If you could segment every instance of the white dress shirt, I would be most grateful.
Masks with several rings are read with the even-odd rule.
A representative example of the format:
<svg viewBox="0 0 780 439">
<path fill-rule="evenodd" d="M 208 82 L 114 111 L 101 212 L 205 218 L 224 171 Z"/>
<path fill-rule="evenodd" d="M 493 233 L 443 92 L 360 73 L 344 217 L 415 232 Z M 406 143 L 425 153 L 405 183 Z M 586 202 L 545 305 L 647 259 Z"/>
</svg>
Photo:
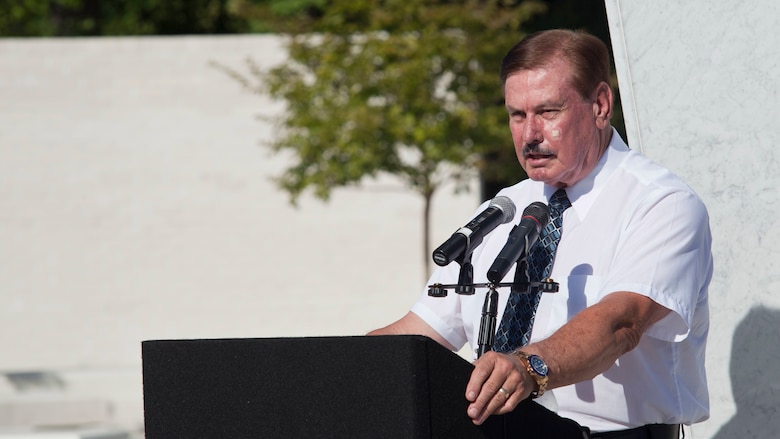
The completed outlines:
<svg viewBox="0 0 780 439">
<path fill-rule="evenodd" d="M 649 329 L 635 349 L 619 358 L 611 368 L 591 380 L 555 389 L 558 413 L 596 431 L 620 430 L 651 423 L 689 424 L 705 420 L 710 414 L 704 365 L 709 316 L 707 288 L 712 275 L 711 239 L 706 208 L 694 192 L 672 173 L 636 152 L 630 151 L 614 129 L 611 143 L 591 175 L 566 190 L 572 206 L 564 212 L 562 236 L 550 277 L 559 284 L 560 292 L 543 294 L 535 319 L 531 342 L 546 338 L 579 312 L 612 292 L 628 291 L 647 296 L 673 312 Z M 451 290 L 446 298 L 428 297 L 427 288 L 412 310 L 458 349 L 467 342 L 476 349 L 486 289 L 478 289 L 474 296 L 459 295 Z M 475 283 L 487 283 L 486 274 L 526 206 L 535 201 L 547 203 L 555 188 L 530 180 L 525 180 L 498 193 L 513 200 L 518 209 L 515 219 L 490 233 L 472 255 Z M 428 283 L 456 284 L 460 266 L 454 262 L 435 271 Z M 500 288 L 498 318 L 502 316 L 509 292 L 509 288 Z M 504 277 L 504 283 L 514 280 L 514 268 Z M 487 201 L 476 212 L 486 209 Z"/>
</svg>

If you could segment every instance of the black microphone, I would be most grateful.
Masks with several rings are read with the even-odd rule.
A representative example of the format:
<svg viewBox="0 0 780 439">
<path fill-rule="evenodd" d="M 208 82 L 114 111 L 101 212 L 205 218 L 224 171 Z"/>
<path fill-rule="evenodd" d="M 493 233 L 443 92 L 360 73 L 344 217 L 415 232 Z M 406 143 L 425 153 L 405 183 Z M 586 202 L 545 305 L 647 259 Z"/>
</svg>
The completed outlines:
<svg viewBox="0 0 780 439">
<path fill-rule="evenodd" d="M 488 207 L 474 219 L 457 231 L 446 241 L 433 252 L 433 261 L 440 266 L 446 266 L 452 261 L 464 257 L 467 250 L 471 251 L 480 244 L 484 237 L 498 226 L 510 222 L 514 218 L 516 211 L 515 205 L 508 197 L 499 196 L 492 199 Z"/>
<path fill-rule="evenodd" d="M 516 263 L 521 257 L 536 241 L 542 228 L 548 223 L 550 214 L 548 206 L 541 202 L 533 202 L 523 212 L 520 222 L 511 231 L 506 243 L 489 269 L 487 273 L 487 279 L 494 283 L 499 283 L 511 268 L 512 264 Z"/>
</svg>

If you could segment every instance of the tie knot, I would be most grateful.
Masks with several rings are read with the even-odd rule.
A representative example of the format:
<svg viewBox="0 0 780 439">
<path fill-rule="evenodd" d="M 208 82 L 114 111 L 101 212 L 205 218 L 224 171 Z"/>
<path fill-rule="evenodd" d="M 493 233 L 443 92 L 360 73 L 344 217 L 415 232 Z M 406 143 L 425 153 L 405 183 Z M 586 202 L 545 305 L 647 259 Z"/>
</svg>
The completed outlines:
<svg viewBox="0 0 780 439">
<path fill-rule="evenodd" d="M 558 189 L 553 195 L 550 200 L 549 205 L 551 212 L 554 212 L 552 216 L 561 215 L 563 211 L 571 206 L 571 204 L 564 189 Z"/>
</svg>

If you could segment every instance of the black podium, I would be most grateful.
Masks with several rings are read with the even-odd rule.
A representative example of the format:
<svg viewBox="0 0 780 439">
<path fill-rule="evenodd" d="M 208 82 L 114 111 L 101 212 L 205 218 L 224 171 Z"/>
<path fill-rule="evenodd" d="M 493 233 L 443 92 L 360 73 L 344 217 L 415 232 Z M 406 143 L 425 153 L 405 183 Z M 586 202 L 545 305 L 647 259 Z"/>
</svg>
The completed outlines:
<svg viewBox="0 0 780 439">
<path fill-rule="evenodd" d="M 473 368 L 471 364 L 426 337 L 416 336 L 379 336 L 375 337 L 335 337 L 243 339 L 175 340 L 146 341 L 142 343 L 146 439 L 197 438 L 439 438 L 443 439 L 533 437 L 583 437 L 579 426 L 530 401 L 524 401 L 512 414 L 491 417 L 483 426 L 474 426 L 466 414 L 465 386 Z"/>
</svg>

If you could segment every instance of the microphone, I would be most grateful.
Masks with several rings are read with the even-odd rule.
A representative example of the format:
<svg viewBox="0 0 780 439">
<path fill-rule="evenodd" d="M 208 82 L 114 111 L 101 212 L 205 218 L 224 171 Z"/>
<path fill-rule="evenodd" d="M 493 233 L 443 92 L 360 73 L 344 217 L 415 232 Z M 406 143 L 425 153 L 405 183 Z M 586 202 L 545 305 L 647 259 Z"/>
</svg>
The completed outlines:
<svg viewBox="0 0 780 439">
<path fill-rule="evenodd" d="M 482 242 L 482 238 L 498 226 L 509 222 L 514 218 L 516 211 L 515 205 L 508 197 L 499 196 L 492 199 L 488 207 L 474 219 L 457 231 L 446 241 L 433 252 L 433 261 L 440 266 L 446 266 L 452 261 L 464 257 L 468 249 L 472 250 Z"/>
<path fill-rule="evenodd" d="M 517 262 L 523 255 L 536 241 L 542 228 L 548 223 L 550 214 L 548 206 L 541 202 L 533 202 L 523 212 L 520 222 L 510 232 L 507 242 L 487 272 L 487 279 L 494 283 L 500 283 L 513 264 Z"/>
</svg>

